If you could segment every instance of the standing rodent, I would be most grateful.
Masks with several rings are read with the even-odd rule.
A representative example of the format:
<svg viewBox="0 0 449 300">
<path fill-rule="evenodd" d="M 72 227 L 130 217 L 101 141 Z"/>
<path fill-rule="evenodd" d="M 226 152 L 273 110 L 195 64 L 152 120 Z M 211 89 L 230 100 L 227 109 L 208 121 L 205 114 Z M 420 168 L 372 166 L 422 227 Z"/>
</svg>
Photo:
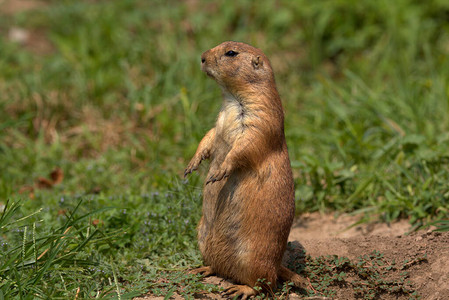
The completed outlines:
<svg viewBox="0 0 449 300">
<path fill-rule="evenodd" d="M 299 275 L 280 265 L 286 246 L 295 211 L 294 196 L 294 183 L 284 133 L 284 116 L 281 101 L 276 87 L 274 75 L 269 61 L 262 51 L 247 44 L 229 41 L 203 53 L 201 57 L 202 70 L 219 84 L 223 93 L 223 105 L 217 119 L 215 127 L 210 130 L 201 141 L 195 154 L 186 168 L 184 176 L 197 169 L 202 160 L 210 159 L 210 166 L 203 192 L 203 215 L 198 226 L 198 240 L 205 266 L 192 271 L 206 275 L 216 274 L 232 280 L 243 285 L 233 285 L 224 292 L 229 296 L 242 296 L 242 300 L 258 293 L 252 288 L 259 285 L 266 289 L 274 289 L 278 278 L 292 281 L 299 286 L 301 282 Z M 264 279 L 262 285 L 257 279 Z"/>
</svg>

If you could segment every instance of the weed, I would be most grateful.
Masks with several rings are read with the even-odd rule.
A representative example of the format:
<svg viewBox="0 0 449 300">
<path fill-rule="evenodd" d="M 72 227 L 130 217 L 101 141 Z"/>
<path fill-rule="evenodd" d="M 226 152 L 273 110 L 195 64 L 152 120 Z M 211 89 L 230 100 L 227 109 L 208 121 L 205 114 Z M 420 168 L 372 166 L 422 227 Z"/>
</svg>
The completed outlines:
<svg viewBox="0 0 449 300">
<path fill-rule="evenodd" d="M 165 272 L 159 273 L 157 281 L 153 283 L 152 292 L 156 295 L 169 297 L 175 292 L 187 299 L 193 299 L 195 295 L 200 295 L 203 293 L 218 292 L 221 290 L 215 285 L 205 284 L 201 282 L 202 277 L 200 275 L 196 275 L 190 274 L 185 271 L 177 271 L 173 272 Z"/>
</svg>

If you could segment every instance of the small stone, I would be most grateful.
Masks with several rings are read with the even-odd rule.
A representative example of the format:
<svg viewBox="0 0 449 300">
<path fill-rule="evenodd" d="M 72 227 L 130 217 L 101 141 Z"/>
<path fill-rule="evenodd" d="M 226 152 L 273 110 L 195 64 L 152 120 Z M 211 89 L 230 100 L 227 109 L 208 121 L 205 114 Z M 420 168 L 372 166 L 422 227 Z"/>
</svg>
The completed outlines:
<svg viewBox="0 0 449 300">
<path fill-rule="evenodd" d="M 29 39 L 29 32 L 26 30 L 22 28 L 16 27 L 12 27 L 9 31 L 8 36 L 11 41 L 23 44 Z"/>
<path fill-rule="evenodd" d="M 293 293 L 289 295 L 288 299 L 291 300 L 299 300 L 302 298 L 297 295 L 298 294 Z"/>
<path fill-rule="evenodd" d="M 424 238 L 421 236 L 417 236 L 419 237 L 416 237 L 415 241 L 420 241 Z"/>
</svg>

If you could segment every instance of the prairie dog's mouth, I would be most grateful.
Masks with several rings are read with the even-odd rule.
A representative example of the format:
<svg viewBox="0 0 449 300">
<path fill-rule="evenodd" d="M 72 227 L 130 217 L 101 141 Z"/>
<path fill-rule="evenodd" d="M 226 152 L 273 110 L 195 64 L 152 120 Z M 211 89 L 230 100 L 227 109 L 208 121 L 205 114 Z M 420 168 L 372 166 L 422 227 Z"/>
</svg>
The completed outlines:
<svg viewBox="0 0 449 300">
<path fill-rule="evenodd" d="M 208 65 L 202 64 L 201 68 L 203 72 L 205 72 L 209 77 L 214 78 L 214 74 L 213 70 L 210 69 L 206 66 Z"/>
</svg>

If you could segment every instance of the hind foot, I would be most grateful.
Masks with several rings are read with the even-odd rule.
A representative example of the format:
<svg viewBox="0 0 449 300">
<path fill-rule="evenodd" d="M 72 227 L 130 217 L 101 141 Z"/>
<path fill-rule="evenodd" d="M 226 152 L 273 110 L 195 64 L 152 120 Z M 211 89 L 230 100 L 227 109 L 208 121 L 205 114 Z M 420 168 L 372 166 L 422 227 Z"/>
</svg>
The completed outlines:
<svg viewBox="0 0 449 300">
<path fill-rule="evenodd" d="M 249 298 L 249 297 L 257 295 L 257 291 L 252 288 L 246 285 L 233 285 L 228 288 L 224 290 L 223 295 L 224 295 L 231 298 L 235 297 L 242 296 L 242 300 L 250 299 Z"/>
<path fill-rule="evenodd" d="M 204 276 L 205 277 L 213 275 L 215 273 L 210 266 L 203 266 L 189 271 L 189 273 L 194 274 L 200 274 Z"/>
</svg>

